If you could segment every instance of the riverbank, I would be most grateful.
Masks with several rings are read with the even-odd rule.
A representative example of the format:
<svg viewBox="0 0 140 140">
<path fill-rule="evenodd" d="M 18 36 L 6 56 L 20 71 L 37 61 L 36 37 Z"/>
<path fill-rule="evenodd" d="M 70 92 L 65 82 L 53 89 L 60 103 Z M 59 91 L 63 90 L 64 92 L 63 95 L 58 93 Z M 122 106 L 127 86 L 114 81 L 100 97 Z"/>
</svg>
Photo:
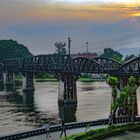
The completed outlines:
<svg viewBox="0 0 140 140">
<path fill-rule="evenodd" d="M 58 80 L 56 79 L 35 79 L 36 82 L 58 82 Z"/>
<path fill-rule="evenodd" d="M 79 78 L 79 80 L 77 81 L 84 82 L 92 82 L 101 81 L 105 81 L 105 79 L 100 79 L 86 78 Z M 54 78 L 55 79 L 50 78 L 52 79 L 35 79 L 36 82 L 58 82 L 58 80 Z"/>
<path fill-rule="evenodd" d="M 35 78 L 35 82 L 58 82 L 59 80 L 53 77 L 55 76 L 51 75 L 47 74 L 49 75 L 44 75 L 36 76 Z M 105 81 L 105 79 L 96 79 L 86 75 L 84 75 L 80 76 L 80 78 L 78 80 L 78 81 L 83 82 L 92 82 L 101 81 Z M 17 77 L 16 75 L 16 82 L 19 83 L 20 82 L 21 84 L 22 80 L 22 77 L 18 75 Z"/>
</svg>

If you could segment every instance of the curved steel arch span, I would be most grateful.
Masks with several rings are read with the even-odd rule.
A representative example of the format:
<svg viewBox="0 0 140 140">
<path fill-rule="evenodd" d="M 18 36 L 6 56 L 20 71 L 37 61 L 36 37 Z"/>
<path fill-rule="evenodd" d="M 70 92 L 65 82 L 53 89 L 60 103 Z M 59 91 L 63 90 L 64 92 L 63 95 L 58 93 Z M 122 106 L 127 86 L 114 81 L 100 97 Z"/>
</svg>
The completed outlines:
<svg viewBox="0 0 140 140">
<path fill-rule="evenodd" d="M 100 65 L 106 69 L 106 70 L 110 69 L 111 70 L 118 70 L 121 66 L 122 68 L 122 64 L 116 61 L 109 58 L 101 57 L 97 57 L 92 59 L 100 63 Z"/>
<path fill-rule="evenodd" d="M 118 71 L 119 74 L 124 75 L 129 75 L 140 76 L 140 57 L 138 57 L 128 62 L 121 67 L 120 68 Z"/>
<path fill-rule="evenodd" d="M 77 73 L 106 73 L 105 69 L 100 65 L 100 63 L 92 59 L 83 57 L 79 57 L 72 59 L 68 60 L 64 66 L 62 67 L 62 71 L 66 72 Z"/>
</svg>

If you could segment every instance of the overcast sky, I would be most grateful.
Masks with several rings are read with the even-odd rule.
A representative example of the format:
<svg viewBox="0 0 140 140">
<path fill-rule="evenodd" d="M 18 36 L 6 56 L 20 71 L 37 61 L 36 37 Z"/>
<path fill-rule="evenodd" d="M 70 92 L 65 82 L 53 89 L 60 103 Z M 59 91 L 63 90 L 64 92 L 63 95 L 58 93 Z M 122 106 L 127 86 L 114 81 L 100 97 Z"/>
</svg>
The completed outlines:
<svg viewBox="0 0 140 140">
<path fill-rule="evenodd" d="M 0 39 L 11 39 L 16 40 L 20 43 L 28 47 L 30 51 L 34 54 L 46 54 L 55 52 L 54 42 L 63 41 L 67 43 L 67 38 L 71 37 L 72 40 L 71 49 L 73 53 L 82 52 L 86 52 L 86 43 L 84 42 L 89 42 L 89 52 L 101 52 L 104 48 L 108 47 L 113 48 L 120 51 L 125 54 L 129 53 L 133 53 L 140 54 L 140 4 L 139 0 L 68 0 L 5 0 L 0 0 Z"/>
</svg>

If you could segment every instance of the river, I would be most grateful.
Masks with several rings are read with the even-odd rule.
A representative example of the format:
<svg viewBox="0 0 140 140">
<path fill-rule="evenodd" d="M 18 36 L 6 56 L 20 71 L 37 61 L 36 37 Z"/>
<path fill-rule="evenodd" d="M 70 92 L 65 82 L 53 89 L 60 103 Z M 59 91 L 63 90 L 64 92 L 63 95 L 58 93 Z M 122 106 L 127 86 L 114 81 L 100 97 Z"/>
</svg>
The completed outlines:
<svg viewBox="0 0 140 140">
<path fill-rule="evenodd" d="M 104 82 L 94 82 L 90 83 L 84 82 L 79 82 L 78 80 L 77 84 L 77 88 L 78 104 L 76 105 L 72 105 L 58 106 L 57 100 L 58 96 L 58 82 L 35 82 L 35 87 L 36 89 L 34 93 L 28 92 L 22 92 L 21 85 L 15 86 L 14 88 L 12 87 L 5 87 L 3 88 L 5 89 L 0 91 L 0 134 L 29 130 L 35 128 L 43 126 L 46 122 L 51 122 L 51 124 L 57 124 L 59 123 L 61 119 L 65 119 L 67 122 L 80 121 L 86 121 L 109 117 L 108 116 L 110 110 L 111 98 L 111 90 L 108 85 Z M 140 106 L 140 89 L 138 89 L 138 102 L 138 106 Z M 138 107 L 139 111 L 140 113 L 140 107 Z"/>
</svg>

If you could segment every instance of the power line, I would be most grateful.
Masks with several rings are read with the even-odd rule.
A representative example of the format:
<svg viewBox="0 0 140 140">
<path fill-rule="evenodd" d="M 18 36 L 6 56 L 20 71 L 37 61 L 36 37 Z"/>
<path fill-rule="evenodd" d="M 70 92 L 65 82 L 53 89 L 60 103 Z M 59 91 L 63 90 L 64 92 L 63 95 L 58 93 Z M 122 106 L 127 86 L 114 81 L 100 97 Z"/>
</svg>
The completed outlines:
<svg viewBox="0 0 140 140">
<path fill-rule="evenodd" d="M 129 44 L 140 42 L 140 32 L 136 32 L 134 33 L 128 34 L 112 38 L 113 39 L 103 40 L 99 42 L 95 43 L 94 44 L 94 48 L 90 48 L 91 51 L 96 49 L 97 50 L 101 49 L 101 48 L 116 47 Z M 89 52 L 89 44 L 90 43 L 86 42 L 86 52 Z M 85 46 L 80 46 L 80 48 L 85 48 Z"/>
</svg>

